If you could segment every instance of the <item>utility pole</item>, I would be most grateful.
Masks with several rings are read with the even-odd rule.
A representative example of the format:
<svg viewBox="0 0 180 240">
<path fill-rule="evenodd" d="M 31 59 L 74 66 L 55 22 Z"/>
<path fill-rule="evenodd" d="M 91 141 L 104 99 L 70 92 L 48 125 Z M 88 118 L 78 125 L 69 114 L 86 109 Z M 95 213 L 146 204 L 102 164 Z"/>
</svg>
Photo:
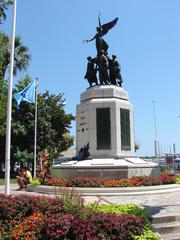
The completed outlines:
<svg viewBox="0 0 180 240">
<path fill-rule="evenodd" d="M 154 122 L 154 131 L 155 135 L 154 146 L 155 155 L 157 156 L 157 160 L 159 161 L 159 143 L 157 133 L 156 119 L 155 108 L 155 102 L 153 99 L 153 108 Z"/>
</svg>

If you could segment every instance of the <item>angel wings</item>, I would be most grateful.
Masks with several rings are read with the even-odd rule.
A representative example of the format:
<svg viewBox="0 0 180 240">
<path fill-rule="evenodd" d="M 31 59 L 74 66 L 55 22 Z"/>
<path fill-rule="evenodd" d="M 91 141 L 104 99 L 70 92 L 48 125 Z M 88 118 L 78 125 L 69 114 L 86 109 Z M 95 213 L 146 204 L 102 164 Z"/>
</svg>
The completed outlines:
<svg viewBox="0 0 180 240">
<path fill-rule="evenodd" d="M 99 30 L 103 36 L 108 33 L 109 30 L 115 26 L 118 20 L 118 18 L 116 18 L 113 20 L 105 24 L 104 23 L 101 27 L 100 19 L 99 17 Z"/>
<path fill-rule="evenodd" d="M 102 49 L 107 56 L 107 51 L 109 47 L 107 43 L 102 37 L 106 34 L 107 34 L 109 30 L 113 28 L 116 24 L 118 20 L 118 18 L 116 18 L 113 20 L 109 22 L 102 25 L 101 24 L 100 17 L 98 17 L 99 25 L 99 27 L 97 27 L 97 32 L 93 38 L 89 40 L 85 40 L 82 42 L 86 43 L 89 42 L 93 40 L 96 40 L 96 45 L 97 53 L 97 57 L 99 54 L 100 56 Z"/>
</svg>

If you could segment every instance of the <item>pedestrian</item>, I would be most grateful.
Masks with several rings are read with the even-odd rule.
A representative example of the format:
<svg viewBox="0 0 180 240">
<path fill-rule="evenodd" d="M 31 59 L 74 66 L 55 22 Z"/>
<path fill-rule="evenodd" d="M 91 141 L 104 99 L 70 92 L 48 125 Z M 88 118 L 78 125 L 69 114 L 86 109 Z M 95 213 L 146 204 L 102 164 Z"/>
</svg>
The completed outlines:
<svg viewBox="0 0 180 240">
<path fill-rule="evenodd" d="M 26 189 L 28 184 L 30 184 L 32 180 L 32 176 L 30 171 L 26 169 L 28 168 L 25 166 L 23 166 L 18 172 L 18 174 L 20 175 L 16 176 L 17 182 L 19 186 L 19 189 L 17 190 L 22 190 Z"/>
</svg>

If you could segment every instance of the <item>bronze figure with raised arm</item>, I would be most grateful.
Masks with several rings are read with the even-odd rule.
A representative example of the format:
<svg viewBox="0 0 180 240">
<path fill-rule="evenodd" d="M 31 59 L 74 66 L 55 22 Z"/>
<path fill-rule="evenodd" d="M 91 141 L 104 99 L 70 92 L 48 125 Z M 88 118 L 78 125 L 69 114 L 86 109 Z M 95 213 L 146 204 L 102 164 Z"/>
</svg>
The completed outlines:
<svg viewBox="0 0 180 240">
<path fill-rule="evenodd" d="M 106 56 L 107 54 L 108 56 L 108 52 L 107 52 L 109 47 L 107 43 L 103 38 L 104 35 L 108 33 L 109 30 L 115 26 L 118 20 L 118 18 L 116 18 L 113 20 L 105 24 L 101 25 L 100 16 L 98 16 L 99 27 L 96 28 L 97 32 L 93 38 L 89 40 L 84 40 L 83 42 L 85 43 L 95 40 L 96 42 L 97 56 L 100 56 L 101 54 L 101 50 L 103 50 Z"/>
</svg>

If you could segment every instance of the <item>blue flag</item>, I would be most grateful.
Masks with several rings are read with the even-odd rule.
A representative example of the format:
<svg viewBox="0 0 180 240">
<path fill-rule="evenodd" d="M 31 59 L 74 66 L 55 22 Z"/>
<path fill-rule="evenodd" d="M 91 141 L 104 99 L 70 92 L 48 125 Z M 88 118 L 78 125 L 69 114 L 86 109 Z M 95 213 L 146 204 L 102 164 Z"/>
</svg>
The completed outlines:
<svg viewBox="0 0 180 240">
<path fill-rule="evenodd" d="M 21 102 L 22 101 L 26 101 L 30 103 L 35 103 L 35 90 L 36 82 L 34 79 L 29 85 L 24 88 L 21 92 L 17 93 L 14 94 L 14 97 L 17 102 L 17 103 L 18 108 Z"/>
</svg>

